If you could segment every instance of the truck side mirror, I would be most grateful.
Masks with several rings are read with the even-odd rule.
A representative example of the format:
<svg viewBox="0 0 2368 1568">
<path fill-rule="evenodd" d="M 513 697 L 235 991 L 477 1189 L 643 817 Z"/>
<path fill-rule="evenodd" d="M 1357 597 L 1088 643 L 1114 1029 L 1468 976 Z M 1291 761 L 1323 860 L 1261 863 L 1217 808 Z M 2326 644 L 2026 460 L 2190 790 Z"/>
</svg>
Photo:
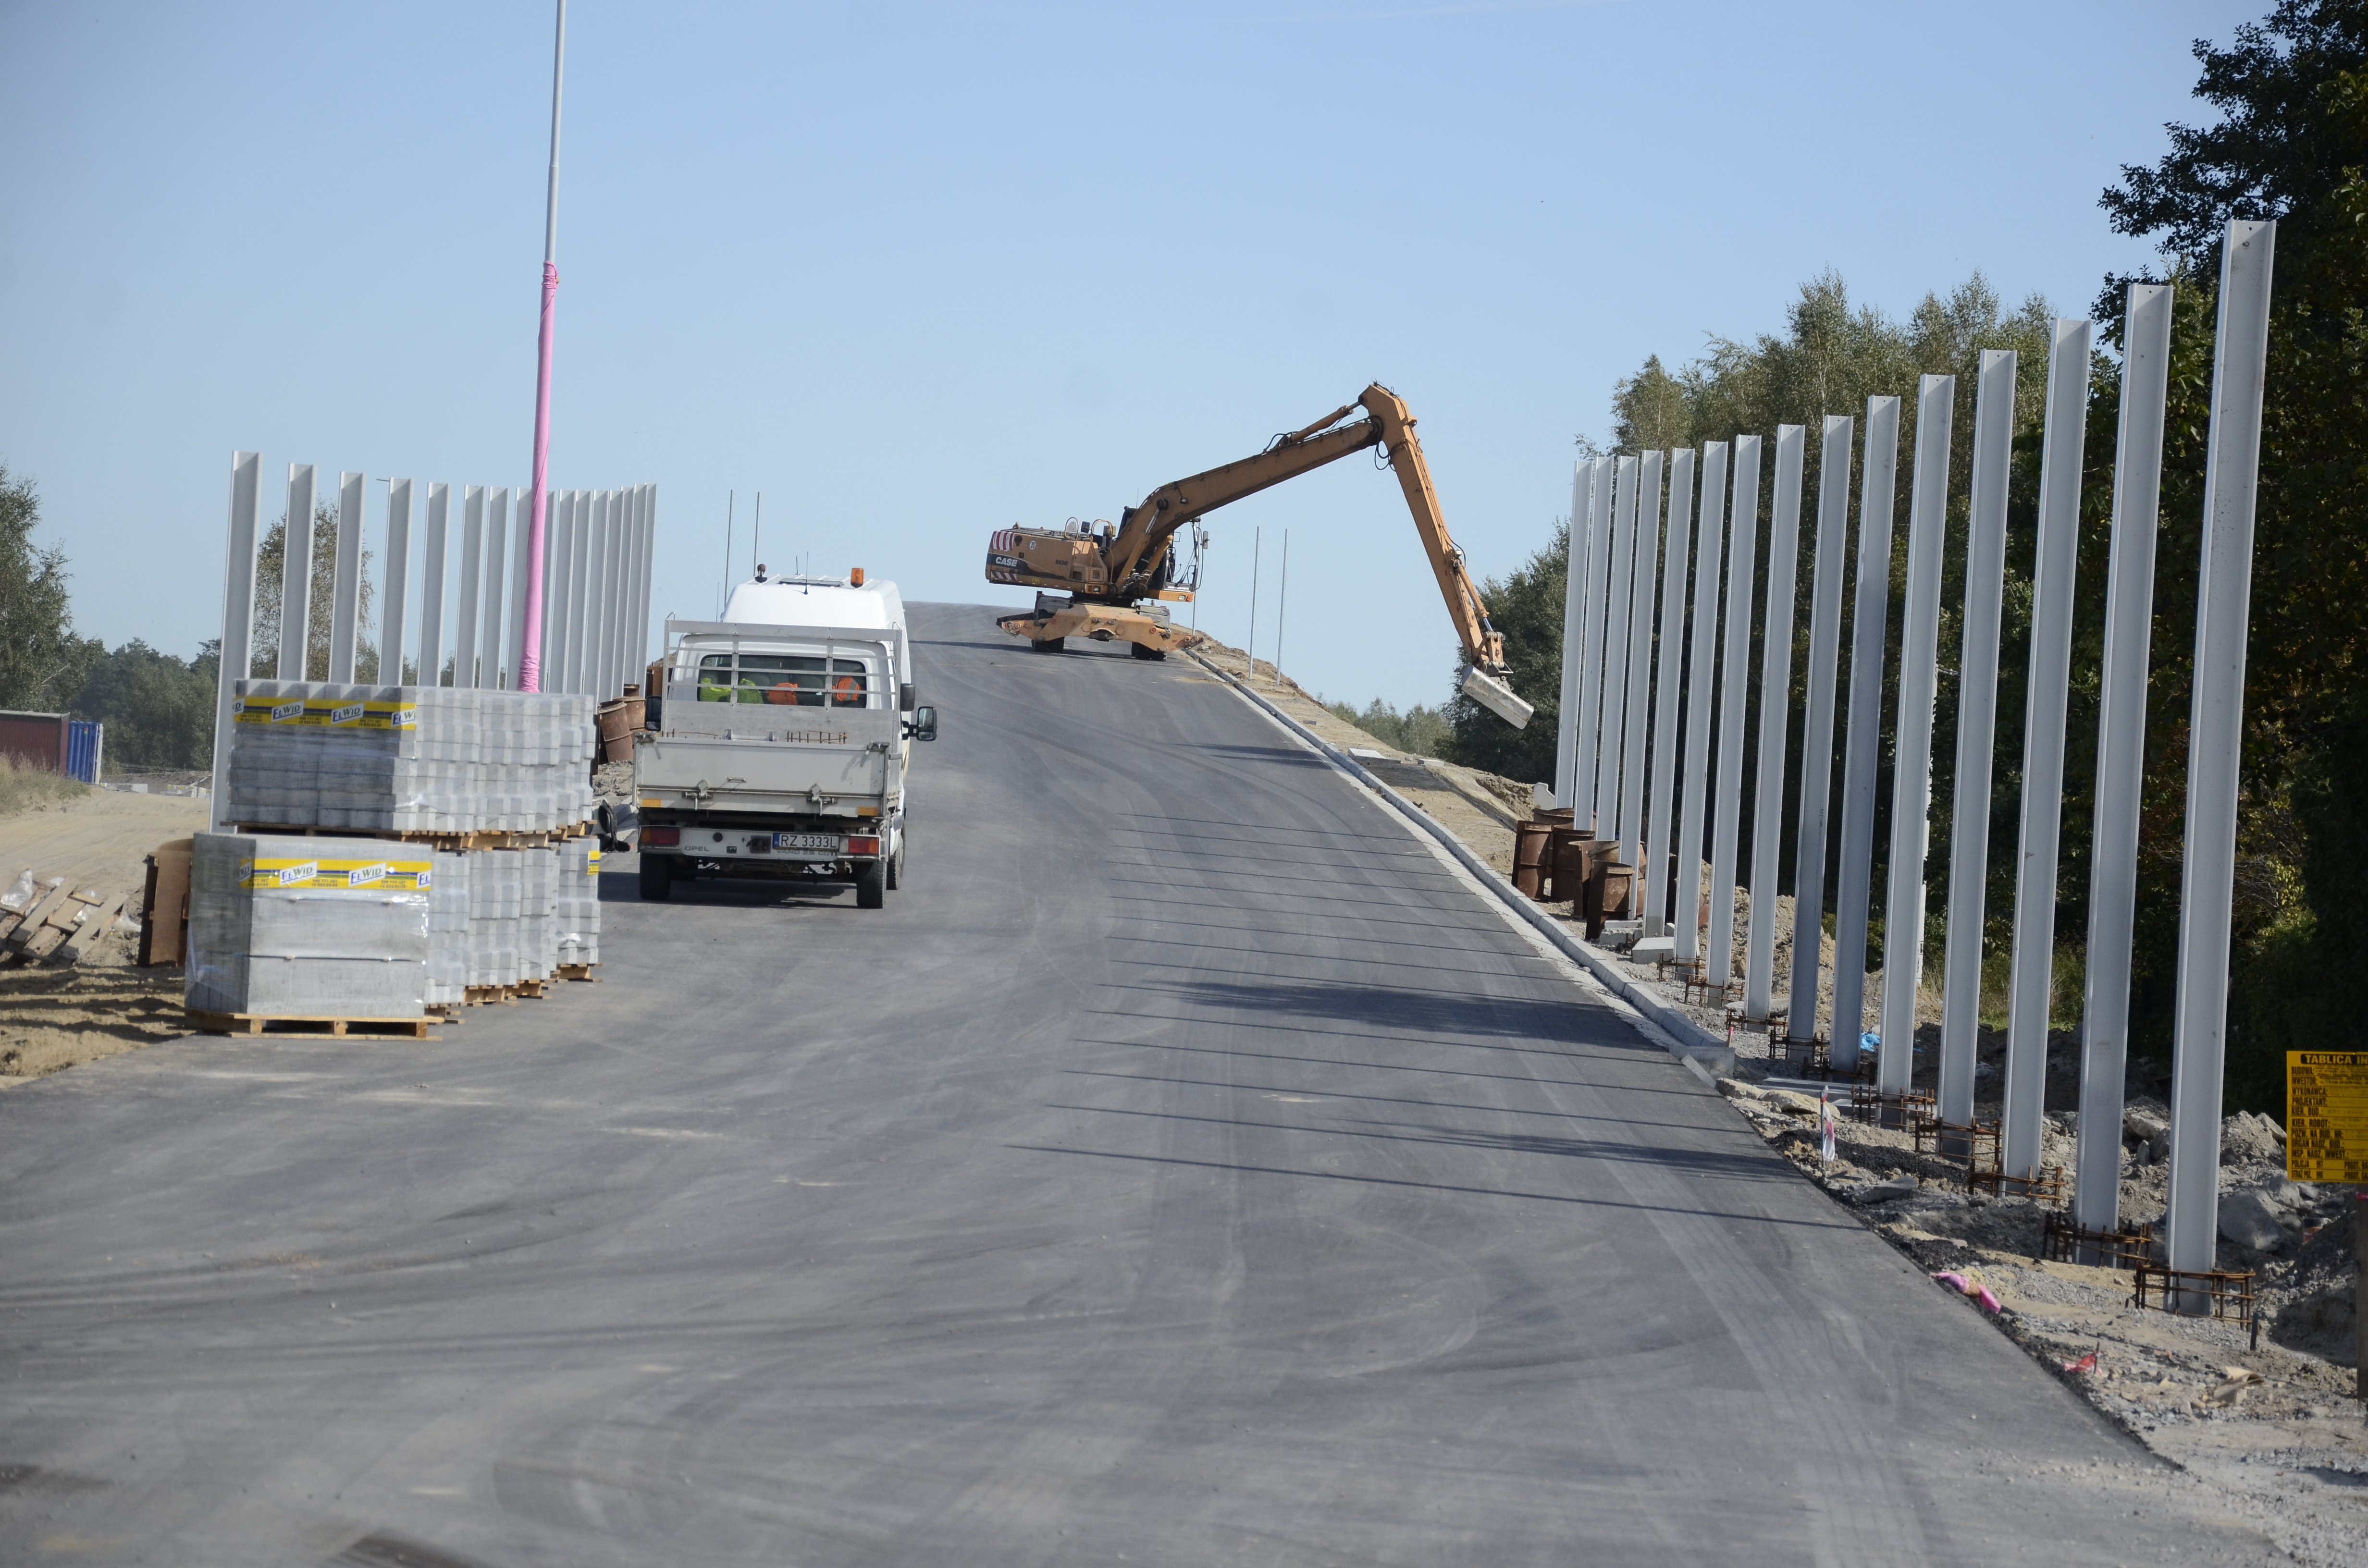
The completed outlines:
<svg viewBox="0 0 2368 1568">
<path fill-rule="evenodd" d="M 899 685 L 897 705 L 899 711 L 909 712 L 914 711 L 916 700 L 916 688 L 914 683 L 906 682 Z"/>
<path fill-rule="evenodd" d="M 933 742 L 938 736 L 938 721 L 935 707 L 924 705 L 914 710 L 914 716 L 905 730 L 908 737 L 924 742 Z"/>
</svg>

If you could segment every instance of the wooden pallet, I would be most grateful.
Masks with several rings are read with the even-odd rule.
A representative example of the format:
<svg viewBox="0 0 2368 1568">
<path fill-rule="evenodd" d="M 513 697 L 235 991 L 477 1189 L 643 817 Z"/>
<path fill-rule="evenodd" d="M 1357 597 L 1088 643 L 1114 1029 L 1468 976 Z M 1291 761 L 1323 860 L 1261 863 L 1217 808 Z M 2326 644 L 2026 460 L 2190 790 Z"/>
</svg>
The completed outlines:
<svg viewBox="0 0 2368 1568">
<path fill-rule="evenodd" d="M 21 911 L 0 908 L 0 950 L 17 953 L 28 959 L 64 963 L 78 962 L 120 917 L 128 900 L 121 894 L 108 896 L 88 889 L 74 890 L 61 878 L 36 884 L 30 905 Z"/>
<path fill-rule="evenodd" d="M 430 1040 L 439 1038 L 428 1032 L 436 1018 L 384 1018 L 239 1014 L 185 1009 L 186 1022 L 196 1032 L 247 1037 L 305 1038 L 320 1039 L 374 1038 Z"/>
<path fill-rule="evenodd" d="M 427 830 L 388 830 L 268 824 L 238 824 L 233 831 L 249 835 L 370 839 L 422 845 L 436 850 L 452 853 L 495 849 L 545 848 L 594 833 L 595 824 L 578 822 L 546 830 L 526 831 L 491 830 L 460 833 Z"/>
<path fill-rule="evenodd" d="M 598 965 L 579 964 L 558 965 L 553 973 L 553 980 L 598 983 L 598 978 L 590 972 Z"/>
<path fill-rule="evenodd" d="M 514 1005 L 522 1000 L 541 999 L 545 994 L 546 980 L 530 980 L 513 984 L 473 986 L 465 987 L 462 1006 L 471 1006 L 502 1005 Z"/>
</svg>

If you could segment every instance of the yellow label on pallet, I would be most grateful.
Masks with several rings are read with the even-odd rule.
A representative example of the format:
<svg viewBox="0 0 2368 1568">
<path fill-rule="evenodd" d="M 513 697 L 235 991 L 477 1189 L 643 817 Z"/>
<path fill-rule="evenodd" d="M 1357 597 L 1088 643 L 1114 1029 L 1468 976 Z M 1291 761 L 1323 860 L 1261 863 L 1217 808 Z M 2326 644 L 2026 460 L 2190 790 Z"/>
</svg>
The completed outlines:
<svg viewBox="0 0 2368 1568">
<path fill-rule="evenodd" d="M 340 701 L 324 699 L 274 700 L 264 698 L 233 697 L 233 722 L 256 725 L 297 725 L 326 728 L 334 732 L 414 731 L 417 725 L 416 705 L 390 701 Z"/>
<path fill-rule="evenodd" d="M 2368 1052 L 2288 1051 L 2287 1178 L 2296 1182 L 2350 1182 L 2368 1184 Z"/>
<path fill-rule="evenodd" d="M 248 890 L 326 889 L 345 891 L 428 891 L 432 884 L 432 861 L 258 858 L 252 863 L 241 885 Z"/>
</svg>

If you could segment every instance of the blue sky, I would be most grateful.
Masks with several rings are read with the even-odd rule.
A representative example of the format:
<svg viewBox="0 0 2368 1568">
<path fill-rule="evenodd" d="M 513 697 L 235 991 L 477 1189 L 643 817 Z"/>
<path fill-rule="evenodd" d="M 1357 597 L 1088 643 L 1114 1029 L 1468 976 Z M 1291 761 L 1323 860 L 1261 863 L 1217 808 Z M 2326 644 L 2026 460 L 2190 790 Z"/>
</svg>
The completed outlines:
<svg viewBox="0 0 2368 1568">
<path fill-rule="evenodd" d="M 1021 602 L 980 577 L 990 529 L 1109 516 L 1167 480 L 1244 455 L 1383 381 L 1414 407 L 1451 526 L 1482 574 L 1518 565 L 1567 508 L 1573 434 L 1604 435 L 1611 383 L 1643 359 L 1776 327 L 1800 280 L 1833 266 L 1861 300 L 1897 312 L 1979 267 L 2010 300 L 2037 290 L 2072 314 L 2148 250 L 2109 233 L 2095 198 L 2121 165 L 2159 156 L 2164 120 L 2198 119 L 2189 45 L 2267 8 L 2249 4 L 1767 5 L 1208 3 L 1187 6 L 628 6 L 581 0 L 570 6 L 552 483 L 661 487 L 655 617 L 712 611 L 727 504 L 764 493 L 766 559 L 894 575 L 909 598 Z M 0 463 L 40 484 L 46 540 L 68 550 L 80 630 L 187 653 L 218 631 L 229 454 L 261 450 L 269 494 L 290 460 L 417 480 L 522 485 L 529 465 L 550 87 L 550 6 L 0 4 Z M 1331 697 L 1438 702 L 1451 680 L 1454 641 L 1393 482 L 1360 457 L 1217 514 L 1201 624 L 1238 643 L 1247 628 L 1253 528 L 1268 539 L 1259 653 L 1271 653 L 1278 535 L 1292 530 L 1286 669 Z"/>
</svg>

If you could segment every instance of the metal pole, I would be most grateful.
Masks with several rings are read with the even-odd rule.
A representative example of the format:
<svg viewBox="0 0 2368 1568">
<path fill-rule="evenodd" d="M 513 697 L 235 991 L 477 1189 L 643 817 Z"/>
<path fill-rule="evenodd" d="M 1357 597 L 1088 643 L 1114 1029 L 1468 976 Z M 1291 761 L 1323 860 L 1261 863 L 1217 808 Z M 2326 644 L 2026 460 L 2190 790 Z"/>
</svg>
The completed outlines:
<svg viewBox="0 0 2368 1568">
<path fill-rule="evenodd" d="M 1661 525 L 1661 475 L 1665 454 L 1657 449 L 1645 454 L 1640 461 L 1634 544 L 1632 564 L 1618 801 L 1616 812 L 1622 859 L 1641 873 L 1645 870 L 1643 835 L 1654 608 L 1652 591 L 1659 557 Z M 1632 908 L 1640 901 L 1632 893 Z"/>
<path fill-rule="evenodd" d="M 1572 798 L 1574 825 L 1592 829 L 1596 826 L 1595 782 L 1599 766 L 1602 678 L 1606 655 L 1602 639 L 1611 553 L 1613 475 L 1618 460 L 1607 457 L 1591 462 L 1588 482 L 1588 534 L 1586 561 L 1587 593 L 1582 613 Z"/>
<path fill-rule="evenodd" d="M 1714 975 L 1723 992 L 1733 981 L 1734 895 L 1738 852 L 1743 743 L 1748 689 L 1752 591 L 1756 566 L 1757 518 L 1763 443 L 1759 436 L 1738 435 L 1735 440 L 1736 480 L 1729 512 L 1731 543 L 1725 578 L 1725 637 L 1719 687 L 1717 780 L 1713 792 L 1711 916 L 1705 956 L 1705 982 Z"/>
<path fill-rule="evenodd" d="M 752 573 L 762 564 L 760 558 L 761 543 L 761 492 L 757 492 L 752 524 Z"/>
<path fill-rule="evenodd" d="M 1814 566 L 1809 651 L 1804 680 L 1806 706 L 1800 767 L 1794 869 L 1794 931 L 1786 1039 L 1806 1043 L 1816 1039 L 1822 958 L 1825 876 L 1832 784 L 1842 579 L 1846 565 L 1850 455 L 1855 422 L 1850 416 L 1826 415 L 1822 432 L 1818 530 Z"/>
<path fill-rule="evenodd" d="M 2219 1139 L 2250 580 L 2275 223 L 2232 220 L 2223 243 L 2192 699 L 2174 1043 L 2170 1164 L 2166 1220 L 2169 1266 L 2176 1271 L 2209 1270 L 2215 1256 Z M 2203 1304 L 2191 1292 L 2182 1307 L 2196 1311 Z"/>
<path fill-rule="evenodd" d="M 509 492 L 506 487 L 495 487 L 487 493 L 487 525 L 484 551 L 484 615 L 479 664 L 479 686 L 484 688 L 507 687 L 503 660 L 504 646 L 505 569 L 507 550 Z"/>
<path fill-rule="evenodd" d="M 1778 894 L 1777 881 L 1782 837 L 1781 819 L 1789 711 L 1791 657 L 1798 563 L 1799 524 L 1804 453 L 1804 426 L 1781 424 L 1777 431 L 1776 472 L 1764 616 L 1757 774 L 1745 990 L 1745 1018 L 1751 1023 L 1765 1023 L 1772 1015 L 1773 953 Z"/>
<path fill-rule="evenodd" d="M 429 687 L 441 685 L 443 656 L 443 615 L 447 592 L 447 553 L 449 514 L 449 484 L 431 482 L 427 489 L 426 552 L 424 558 L 419 684 Z"/>
<path fill-rule="evenodd" d="M 283 537 L 281 608 L 276 673 L 279 680 L 305 680 L 309 634 L 314 473 L 313 464 L 290 464 L 287 516 Z"/>
<path fill-rule="evenodd" d="M 1288 549 L 1289 532 L 1287 527 L 1283 531 L 1283 542 L 1278 596 L 1277 633 L 1276 652 L 1272 668 L 1273 689 L 1280 691 L 1282 678 L 1281 665 L 1282 644 L 1287 611 Z"/>
<path fill-rule="evenodd" d="M 412 482 L 405 477 L 389 480 L 387 551 L 384 573 L 385 596 L 381 609 L 381 631 L 378 684 L 384 686 L 404 685 L 403 665 L 404 659 L 412 508 Z"/>
<path fill-rule="evenodd" d="M 1691 963 L 1701 958 L 1701 894 L 1702 858 L 1709 818 L 1705 809 L 1714 674 L 1713 663 L 1724 549 L 1724 512 L 1728 442 L 1707 442 L 1702 449 L 1702 480 L 1697 557 L 1693 578 L 1692 632 L 1687 665 L 1683 770 L 1676 840 L 1672 851 L 1672 882 L 1677 893 L 1675 958 Z"/>
<path fill-rule="evenodd" d="M 734 534 L 734 513 L 736 504 L 736 491 L 727 492 L 727 531 L 724 570 L 719 592 L 719 615 L 723 614 L 728 608 Z"/>
<path fill-rule="evenodd" d="M 551 152 L 547 187 L 545 258 L 543 267 L 538 354 L 538 373 L 530 488 L 531 510 L 527 534 L 528 570 L 523 578 L 526 588 L 518 689 L 540 691 L 542 634 L 550 405 L 557 274 L 555 259 L 565 14 L 565 0 L 556 0 Z"/>
<path fill-rule="evenodd" d="M 2044 431 L 2027 689 L 2019 853 L 2010 976 L 2007 1063 L 2001 1129 L 2001 1171 L 2007 1176 L 2035 1179 L 2040 1170 L 2053 969 L 2074 592 L 2089 372 L 2090 322 L 2056 320 L 2053 327 Z"/>
<path fill-rule="evenodd" d="M 1617 837 L 1618 774 L 1624 714 L 1625 674 L 1628 663 L 1630 592 L 1636 527 L 1638 459 L 1622 455 L 1616 460 L 1614 508 L 1611 519 L 1611 556 L 1605 614 L 1605 632 L 1593 809 L 1599 837 Z"/>
<path fill-rule="evenodd" d="M 1577 758 L 1577 703 L 1586 592 L 1588 506 L 1590 463 L 1575 461 L 1565 557 L 1565 594 L 1554 789 L 1556 806 L 1572 807 Z"/>
<path fill-rule="evenodd" d="M 1896 498 L 1896 476 L 1900 406 L 1897 397 L 1869 397 L 1862 457 L 1851 664 L 1836 902 L 1836 961 L 1829 1061 L 1836 1071 L 1856 1071 L 1864 1024 L 1864 973 L 1879 756 L 1882 690 Z"/>
<path fill-rule="evenodd" d="M 1898 694 L 1894 739 L 1895 770 L 1885 921 L 1885 954 L 1878 1087 L 1883 1094 L 1905 1095 L 1912 1086 L 1915 1016 L 1922 978 L 1932 735 L 1937 683 L 1937 654 L 1955 377 L 1926 374 L 1919 380 Z"/>
<path fill-rule="evenodd" d="M 1255 635 L 1259 572 L 1259 562 L 1262 546 L 1262 527 L 1254 529 L 1254 560 L 1248 641 L 1245 650 L 1246 661 L 1244 678 L 1246 683 L 1254 683 L 1255 665 Z"/>
<path fill-rule="evenodd" d="M 355 679 L 359 613 L 359 597 L 366 480 L 360 472 L 341 472 L 340 500 L 333 567 L 333 594 L 327 680 L 350 685 Z"/>
<path fill-rule="evenodd" d="M 216 715 L 209 821 L 213 832 L 230 828 L 228 777 L 231 754 L 236 683 L 250 677 L 260 464 L 259 453 L 234 451 L 230 490 L 222 638 L 218 668 Z"/>
<path fill-rule="evenodd" d="M 1987 861 L 2009 460 L 2017 365 L 2014 350 L 1983 350 L 1977 381 L 1965 595 L 1959 660 L 1959 723 L 1956 744 L 1948 920 L 1944 947 L 1943 1014 L 1938 1101 L 1941 1119 L 1964 1126 L 1973 1121 Z M 1951 1134 L 1942 1152 L 1962 1156 L 1970 1153 L 1963 1134 Z"/>
<path fill-rule="evenodd" d="M 2131 284 L 2127 298 L 2100 687 L 2100 709 L 2091 855 L 2090 913 L 2085 966 L 2078 1139 L 2073 1211 L 2078 1225 L 2097 1231 L 2117 1231 L 2140 811 L 2154 577 L 2173 298 L 2169 285 Z"/>
<path fill-rule="evenodd" d="M 1652 734 L 1647 818 L 1648 844 L 1644 870 L 1644 935 L 1656 937 L 1666 933 L 1670 890 L 1678 884 L 1669 858 L 1676 835 L 1673 821 L 1679 751 L 1677 729 L 1684 684 L 1682 665 L 1687 589 L 1693 528 L 1694 449 L 1688 448 L 1672 452 L 1654 695 L 1656 710 Z"/>
<path fill-rule="evenodd" d="M 472 484 L 464 487 L 463 524 L 455 660 L 455 687 L 474 688 L 480 684 L 477 666 L 478 626 L 482 582 L 481 574 L 484 546 L 484 486 Z"/>
</svg>

